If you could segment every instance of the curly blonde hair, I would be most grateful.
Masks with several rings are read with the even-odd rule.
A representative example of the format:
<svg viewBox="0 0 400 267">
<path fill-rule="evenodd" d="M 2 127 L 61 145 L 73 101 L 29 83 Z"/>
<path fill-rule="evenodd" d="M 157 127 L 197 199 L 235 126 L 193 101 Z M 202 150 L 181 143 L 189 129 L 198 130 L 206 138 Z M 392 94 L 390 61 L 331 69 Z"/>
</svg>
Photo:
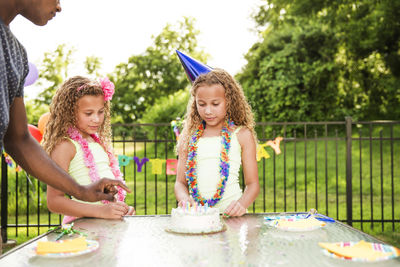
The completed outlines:
<svg viewBox="0 0 400 267">
<path fill-rule="evenodd" d="M 43 138 L 43 146 L 46 152 L 50 154 L 56 146 L 68 136 L 67 130 L 76 125 L 76 117 L 78 100 L 87 95 L 95 96 L 104 95 L 101 84 L 88 78 L 80 76 L 74 76 L 63 83 L 56 92 L 52 100 L 50 107 L 50 116 L 46 126 Z M 110 109 L 110 101 L 105 101 L 104 110 L 104 120 L 98 131 L 99 138 L 103 145 L 108 146 L 111 140 Z"/>
<path fill-rule="evenodd" d="M 196 105 L 196 95 L 198 88 L 205 85 L 208 86 L 218 84 L 222 85 L 225 90 L 226 108 L 226 116 L 232 120 L 236 126 L 240 126 L 248 128 L 252 132 L 255 142 L 257 142 L 256 134 L 254 129 L 255 123 L 251 108 L 247 101 L 242 88 L 229 73 L 222 69 L 217 69 L 217 68 L 205 74 L 200 75 L 194 82 L 190 92 L 191 97 L 187 106 L 187 111 L 185 117 L 184 126 L 178 142 L 177 151 L 181 149 L 187 150 L 190 138 L 198 128 L 202 121 Z"/>
</svg>

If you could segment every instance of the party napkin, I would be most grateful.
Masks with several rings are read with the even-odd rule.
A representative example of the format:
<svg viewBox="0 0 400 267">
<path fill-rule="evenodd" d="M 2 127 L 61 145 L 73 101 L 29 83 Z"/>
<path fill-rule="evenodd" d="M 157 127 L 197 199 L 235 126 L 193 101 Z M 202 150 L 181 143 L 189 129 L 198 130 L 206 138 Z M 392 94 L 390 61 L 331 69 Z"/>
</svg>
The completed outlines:
<svg viewBox="0 0 400 267">
<path fill-rule="evenodd" d="M 306 219 L 293 220 L 287 219 L 281 219 L 277 220 L 277 226 L 280 227 L 288 228 L 303 229 L 307 229 L 311 227 L 325 226 L 327 224 L 312 217 L 310 217 Z"/>
<path fill-rule="evenodd" d="M 387 259 L 398 255 L 395 255 L 397 249 L 389 252 L 382 251 L 379 247 L 380 244 L 377 244 L 366 242 L 362 240 L 352 245 L 343 245 L 343 243 L 324 243 L 320 242 L 319 245 L 335 255 L 340 257 L 344 257 L 348 259 L 356 259 L 370 261 L 375 261 L 383 259 Z"/>
<path fill-rule="evenodd" d="M 37 246 L 36 253 L 39 254 L 59 253 L 78 252 L 87 249 L 87 245 L 86 238 L 84 237 L 78 237 L 78 238 L 67 240 L 63 240 L 55 242 L 51 241 L 38 241 Z"/>
</svg>

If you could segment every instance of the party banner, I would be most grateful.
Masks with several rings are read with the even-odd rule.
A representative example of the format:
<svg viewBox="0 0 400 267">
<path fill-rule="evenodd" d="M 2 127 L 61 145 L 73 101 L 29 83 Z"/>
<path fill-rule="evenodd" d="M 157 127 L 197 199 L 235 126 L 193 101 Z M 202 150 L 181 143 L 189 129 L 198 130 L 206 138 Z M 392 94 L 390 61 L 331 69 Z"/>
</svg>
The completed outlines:
<svg viewBox="0 0 400 267">
<path fill-rule="evenodd" d="M 166 173 L 168 175 L 176 175 L 177 173 L 177 166 L 178 160 L 176 159 L 167 159 L 166 162 L 166 168 L 167 166 Z"/>
<path fill-rule="evenodd" d="M 276 140 L 270 140 L 263 144 L 258 144 L 257 149 L 257 161 L 259 161 L 263 158 L 267 158 L 266 159 L 270 158 L 270 156 L 266 150 L 265 151 L 265 147 L 270 147 L 274 150 L 275 154 L 279 155 L 281 152 L 280 147 L 280 143 L 283 139 L 282 137 L 278 137 L 274 139 Z"/>
<path fill-rule="evenodd" d="M 161 159 L 155 158 L 157 159 L 151 159 L 149 160 L 152 165 L 152 174 L 162 174 L 162 167 L 164 162 L 166 162 L 166 160 L 165 159 Z"/>
<path fill-rule="evenodd" d="M 164 169 L 163 166 L 165 162 L 165 171 L 166 175 L 177 175 L 177 167 L 178 159 L 162 159 L 158 158 L 150 159 L 146 157 L 141 158 L 134 156 L 118 155 L 119 166 L 124 167 L 130 164 L 131 160 L 135 162 L 137 168 L 136 171 L 141 173 L 144 166 L 149 161 L 151 165 L 151 174 L 162 174 Z M 278 137 L 273 140 L 270 140 L 263 144 L 259 144 L 257 147 L 257 153 L 256 158 L 258 162 L 263 158 L 267 159 L 271 157 L 265 149 L 270 146 L 278 156 L 281 152 L 280 147 L 280 143 L 283 139 L 282 137 Z M 9 167 L 14 167 L 12 159 L 7 153 L 3 152 L 5 160 Z M 18 172 L 22 170 L 21 167 L 15 164 L 16 171 Z M 179 137 L 179 135 L 176 136 Z"/>
</svg>

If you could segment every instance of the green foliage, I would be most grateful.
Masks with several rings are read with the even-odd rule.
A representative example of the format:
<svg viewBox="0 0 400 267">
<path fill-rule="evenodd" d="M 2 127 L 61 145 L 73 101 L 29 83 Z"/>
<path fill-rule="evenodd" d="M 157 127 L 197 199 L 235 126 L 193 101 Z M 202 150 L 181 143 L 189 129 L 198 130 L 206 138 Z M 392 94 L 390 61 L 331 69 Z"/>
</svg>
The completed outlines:
<svg viewBox="0 0 400 267">
<path fill-rule="evenodd" d="M 28 123 L 34 125 L 38 125 L 39 118 L 45 113 L 49 111 L 49 109 L 48 105 L 44 104 L 38 105 L 39 104 L 35 104 L 35 102 L 31 100 L 27 100 L 29 101 L 25 101 L 25 107 L 27 115 Z"/>
<path fill-rule="evenodd" d="M 68 47 L 64 44 L 58 46 L 54 52 L 45 52 L 44 59 L 39 71 L 39 76 L 38 85 L 46 88 L 39 94 L 37 99 L 35 99 L 35 104 L 40 107 L 43 104 L 50 105 L 53 96 L 55 92 L 58 87 L 68 76 L 68 66 L 72 61 L 72 57 L 74 49 Z"/>
<path fill-rule="evenodd" d="M 100 76 L 99 72 L 98 71 L 101 67 L 101 59 L 97 57 L 93 56 L 88 56 L 90 57 L 87 57 L 84 63 L 85 67 L 85 68 L 90 75 Z"/>
<path fill-rule="evenodd" d="M 168 123 L 178 118 L 182 118 L 186 112 L 186 107 L 189 100 L 189 90 L 180 90 L 171 95 L 162 97 L 159 99 L 157 99 L 153 106 L 148 108 L 143 116 L 139 121 L 139 123 Z M 162 138 L 175 139 L 175 136 L 170 125 L 164 127 L 159 127 L 157 134 L 162 136 Z M 148 139 L 154 139 L 155 135 L 154 131 L 149 129 L 145 132 Z M 176 145 L 173 143 L 168 145 L 171 150 Z M 160 138 L 160 136 L 157 137 Z"/>
<path fill-rule="evenodd" d="M 269 0 L 267 4 L 261 6 L 254 18 L 262 32 L 263 40 L 252 47 L 246 56 L 248 63 L 242 74 L 238 75 L 238 79 L 242 84 L 259 121 L 283 121 L 342 120 L 347 114 L 357 120 L 386 119 L 399 119 L 400 111 L 397 107 L 400 103 L 400 21 L 400 1 L 374 1 L 370 0 L 356 1 L 349 1 Z"/>
<path fill-rule="evenodd" d="M 161 97 L 155 101 L 154 105 L 148 108 L 143 116 L 139 121 L 139 123 L 159 123 L 170 122 L 178 117 L 182 118 L 186 112 L 186 107 L 189 100 L 189 90 L 180 90 L 170 95 Z"/>
<path fill-rule="evenodd" d="M 278 31 L 268 33 L 268 37 L 261 43 L 254 46 L 252 51 L 247 56 L 248 64 L 242 74 L 238 75 L 239 80 L 245 89 L 248 98 L 256 114 L 257 121 L 316 121 L 337 118 L 339 114 L 335 113 L 337 94 L 335 76 L 339 69 L 334 63 L 336 47 L 335 37 L 332 32 L 318 25 L 307 25 L 302 28 L 298 27 L 287 26 Z"/>
<path fill-rule="evenodd" d="M 184 71 L 175 52 L 176 49 L 183 51 L 201 60 L 205 60 L 205 55 L 195 51 L 197 46 L 196 36 L 198 31 L 194 29 L 194 19 L 185 18 L 183 21 L 178 23 L 177 29 L 175 29 L 169 24 L 165 27 L 159 35 L 154 38 L 152 46 L 148 47 L 144 53 L 130 57 L 127 63 L 122 63 L 117 66 L 112 78 L 116 88 L 116 92 L 113 99 L 113 116 L 115 116 L 113 122 L 131 123 L 143 117 L 149 107 L 153 106 L 157 99 L 188 87 L 189 83 Z"/>
</svg>

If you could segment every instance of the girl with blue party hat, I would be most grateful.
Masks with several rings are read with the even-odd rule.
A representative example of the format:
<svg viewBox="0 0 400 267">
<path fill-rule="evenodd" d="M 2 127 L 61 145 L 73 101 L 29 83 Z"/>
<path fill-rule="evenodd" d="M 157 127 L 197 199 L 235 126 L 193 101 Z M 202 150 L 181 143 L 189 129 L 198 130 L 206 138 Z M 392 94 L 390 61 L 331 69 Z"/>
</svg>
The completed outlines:
<svg viewBox="0 0 400 267">
<path fill-rule="evenodd" d="M 175 194 L 179 205 L 188 202 L 217 208 L 226 216 L 241 216 L 246 213 L 247 209 L 255 200 L 259 192 L 259 185 L 256 155 L 256 135 L 254 129 L 255 123 L 250 106 L 246 100 L 242 89 L 232 76 L 222 69 L 213 69 L 209 72 L 198 76 L 194 82 L 191 91 L 191 98 L 188 104 L 184 127 L 179 139 L 177 148 L 179 156 L 178 163 L 178 168 L 175 186 Z M 240 189 L 239 178 L 239 171 L 242 164 L 244 175 L 244 190 Z"/>
</svg>

